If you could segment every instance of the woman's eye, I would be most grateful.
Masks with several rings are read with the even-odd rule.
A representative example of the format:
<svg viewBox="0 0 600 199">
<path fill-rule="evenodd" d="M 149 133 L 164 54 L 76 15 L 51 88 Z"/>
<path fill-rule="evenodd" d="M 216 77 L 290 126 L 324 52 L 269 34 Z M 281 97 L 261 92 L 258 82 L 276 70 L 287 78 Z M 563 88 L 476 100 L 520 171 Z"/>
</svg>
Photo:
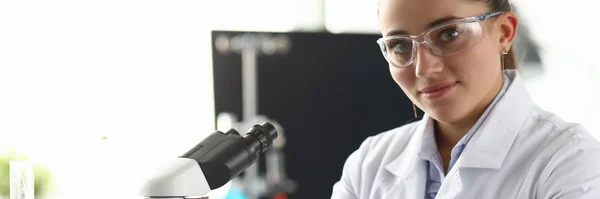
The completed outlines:
<svg viewBox="0 0 600 199">
<path fill-rule="evenodd" d="M 441 32 L 439 36 L 439 39 L 443 41 L 452 41 L 458 38 L 460 34 L 460 33 L 457 29 L 451 28 L 453 29 L 447 29 Z"/>
<path fill-rule="evenodd" d="M 411 50 L 411 44 L 407 42 L 399 42 L 393 45 L 393 51 L 396 53 L 403 53 L 407 52 Z"/>
</svg>

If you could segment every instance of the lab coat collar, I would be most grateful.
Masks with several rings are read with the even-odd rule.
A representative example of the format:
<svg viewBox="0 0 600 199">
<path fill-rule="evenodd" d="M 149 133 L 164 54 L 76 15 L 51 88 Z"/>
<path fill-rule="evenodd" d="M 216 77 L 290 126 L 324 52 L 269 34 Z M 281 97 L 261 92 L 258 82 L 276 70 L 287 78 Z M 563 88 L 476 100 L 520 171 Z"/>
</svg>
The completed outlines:
<svg viewBox="0 0 600 199">
<path fill-rule="evenodd" d="M 414 170 L 418 169 L 419 163 L 420 162 L 424 163 L 425 161 L 421 160 L 418 156 L 418 152 L 424 132 L 427 127 L 429 122 L 432 122 L 426 114 L 425 114 L 422 120 L 418 122 L 418 125 L 408 144 L 405 149 L 406 151 L 402 153 L 388 164 L 387 164 L 385 168 L 392 173 L 397 176 L 398 176 L 403 180 L 405 180 L 412 175 L 409 174 L 415 174 Z"/>
<path fill-rule="evenodd" d="M 505 72 L 512 81 L 506 92 L 491 111 L 486 119 L 467 145 L 461 156 L 456 163 L 456 167 L 463 168 L 500 168 L 509 150 L 522 127 L 528 115 L 529 110 L 533 107 L 533 103 L 526 89 L 525 84 L 517 71 L 513 70 L 506 70 Z M 434 120 L 425 114 L 423 118 L 419 123 L 408 145 L 403 153 L 386 165 L 386 169 L 395 175 L 400 177 L 404 180 L 411 176 L 419 165 L 418 151 L 420 142 L 427 126 Z"/>
<path fill-rule="evenodd" d="M 513 143 L 520 131 L 528 116 L 530 111 L 534 104 L 526 89 L 526 85 L 516 70 L 509 70 L 505 72 L 512 82 L 505 94 L 491 111 L 487 119 L 482 124 L 480 128 L 466 146 L 462 154 L 457 163 L 459 168 L 500 168 Z"/>
</svg>

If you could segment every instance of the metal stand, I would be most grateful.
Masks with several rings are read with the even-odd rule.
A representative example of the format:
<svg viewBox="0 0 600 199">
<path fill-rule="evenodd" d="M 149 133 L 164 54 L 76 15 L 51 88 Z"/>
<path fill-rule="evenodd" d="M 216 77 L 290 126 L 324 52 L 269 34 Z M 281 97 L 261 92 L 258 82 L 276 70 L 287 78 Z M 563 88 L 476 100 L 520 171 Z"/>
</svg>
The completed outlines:
<svg viewBox="0 0 600 199">
<path fill-rule="evenodd" d="M 258 96 L 257 57 L 260 55 L 284 54 L 288 52 L 290 45 L 289 39 L 283 35 L 255 34 L 249 33 L 231 37 L 220 35 L 215 39 L 215 45 L 218 51 L 222 53 L 232 52 L 241 54 L 242 58 L 242 98 L 243 116 L 241 121 L 237 122 L 237 120 L 232 114 L 226 113 L 221 114 L 216 118 L 219 125 L 219 118 L 222 121 L 227 120 L 231 121 L 234 126 L 239 129 L 248 129 L 254 124 L 269 121 L 275 123 L 264 116 L 258 115 Z M 265 178 L 259 176 L 259 162 L 257 162 L 245 170 L 243 180 L 248 199 L 257 199 L 269 191 L 266 185 Z M 274 158 L 270 155 L 271 162 L 283 163 L 280 157 Z M 273 164 L 269 164 L 267 169 L 274 168 Z M 280 134 L 278 139 L 283 139 Z M 283 174 L 278 174 L 278 179 Z M 282 167 L 280 165 L 275 167 Z M 279 151 L 280 148 L 275 150 Z"/>
</svg>

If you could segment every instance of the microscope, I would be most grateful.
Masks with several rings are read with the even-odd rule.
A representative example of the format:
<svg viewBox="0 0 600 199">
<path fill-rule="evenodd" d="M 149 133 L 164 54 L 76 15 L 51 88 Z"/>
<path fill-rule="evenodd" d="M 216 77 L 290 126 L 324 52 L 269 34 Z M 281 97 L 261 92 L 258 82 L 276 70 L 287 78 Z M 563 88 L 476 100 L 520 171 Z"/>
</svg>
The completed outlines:
<svg viewBox="0 0 600 199">
<path fill-rule="evenodd" d="M 146 198 L 177 199 L 193 199 L 202 198 L 212 190 L 219 188 L 231 181 L 241 184 L 246 199 L 258 199 L 262 197 L 295 192 L 297 185 L 293 180 L 287 178 L 285 172 L 283 148 L 285 144 L 283 129 L 277 122 L 258 113 L 258 96 L 257 57 L 261 54 L 265 55 L 284 54 L 290 50 L 291 42 L 285 35 L 253 34 L 248 33 L 234 36 L 220 35 L 216 37 L 215 47 L 219 53 L 240 53 L 242 58 L 242 118 L 238 119 L 235 114 L 224 112 L 217 115 L 217 127 L 222 131 L 216 131 L 187 152 L 160 170 L 143 184 L 140 194 Z M 265 155 L 266 176 L 260 176 L 258 160 L 260 155 Z M 247 129 L 251 129 L 243 136 L 233 129 Z"/>
<path fill-rule="evenodd" d="M 139 194 L 146 198 L 177 199 L 201 199 L 212 190 L 219 188 L 242 173 L 246 169 L 256 162 L 259 156 L 271 148 L 274 140 L 278 138 L 278 133 L 274 126 L 268 122 L 255 125 L 245 134 L 241 135 L 234 129 L 225 132 L 217 131 L 213 133 L 199 143 L 181 156 L 175 159 L 149 178 L 142 186 Z"/>
</svg>

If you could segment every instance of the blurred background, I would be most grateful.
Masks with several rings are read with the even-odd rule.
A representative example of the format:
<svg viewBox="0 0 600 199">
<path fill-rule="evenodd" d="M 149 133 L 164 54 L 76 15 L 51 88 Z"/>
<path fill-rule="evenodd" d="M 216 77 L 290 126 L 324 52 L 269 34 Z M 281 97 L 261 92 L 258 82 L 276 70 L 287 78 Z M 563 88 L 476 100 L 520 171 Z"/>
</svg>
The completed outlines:
<svg viewBox="0 0 600 199">
<path fill-rule="evenodd" d="M 0 153 L 1 167 L 10 158 L 25 158 L 39 166 L 41 187 L 48 188 L 36 198 L 136 198 L 137 187 L 145 175 L 164 162 L 181 155 L 212 132 L 232 128 L 245 132 L 250 124 L 266 120 L 277 122 L 287 140 L 276 152 L 261 159 L 255 171 L 264 186 L 252 187 L 257 198 L 328 198 L 333 184 L 340 177 L 343 162 L 364 138 L 406 123 L 412 118 L 412 107 L 387 72 L 387 65 L 374 41 L 381 36 L 377 25 L 376 0 L 278 0 L 160 1 L 144 0 L 58 1 L 0 1 Z M 600 64 L 596 62 L 600 38 L 596 34 L 593 0 L 513 0 L 521 25 L 515 45 L 522 73 L 532 96 L 537 104 L 566 120 L 583 124 L 594 137 L 600 137 L 600 123 L 596 116 L 600 109 Z M 212 194 L 214 198 L 234 198 L 233 190 L 248 190 L 249 182 L 243 181 L 230 183 Z M 8 179 L 0 173 L 0 187 Z"/>
</svg>

